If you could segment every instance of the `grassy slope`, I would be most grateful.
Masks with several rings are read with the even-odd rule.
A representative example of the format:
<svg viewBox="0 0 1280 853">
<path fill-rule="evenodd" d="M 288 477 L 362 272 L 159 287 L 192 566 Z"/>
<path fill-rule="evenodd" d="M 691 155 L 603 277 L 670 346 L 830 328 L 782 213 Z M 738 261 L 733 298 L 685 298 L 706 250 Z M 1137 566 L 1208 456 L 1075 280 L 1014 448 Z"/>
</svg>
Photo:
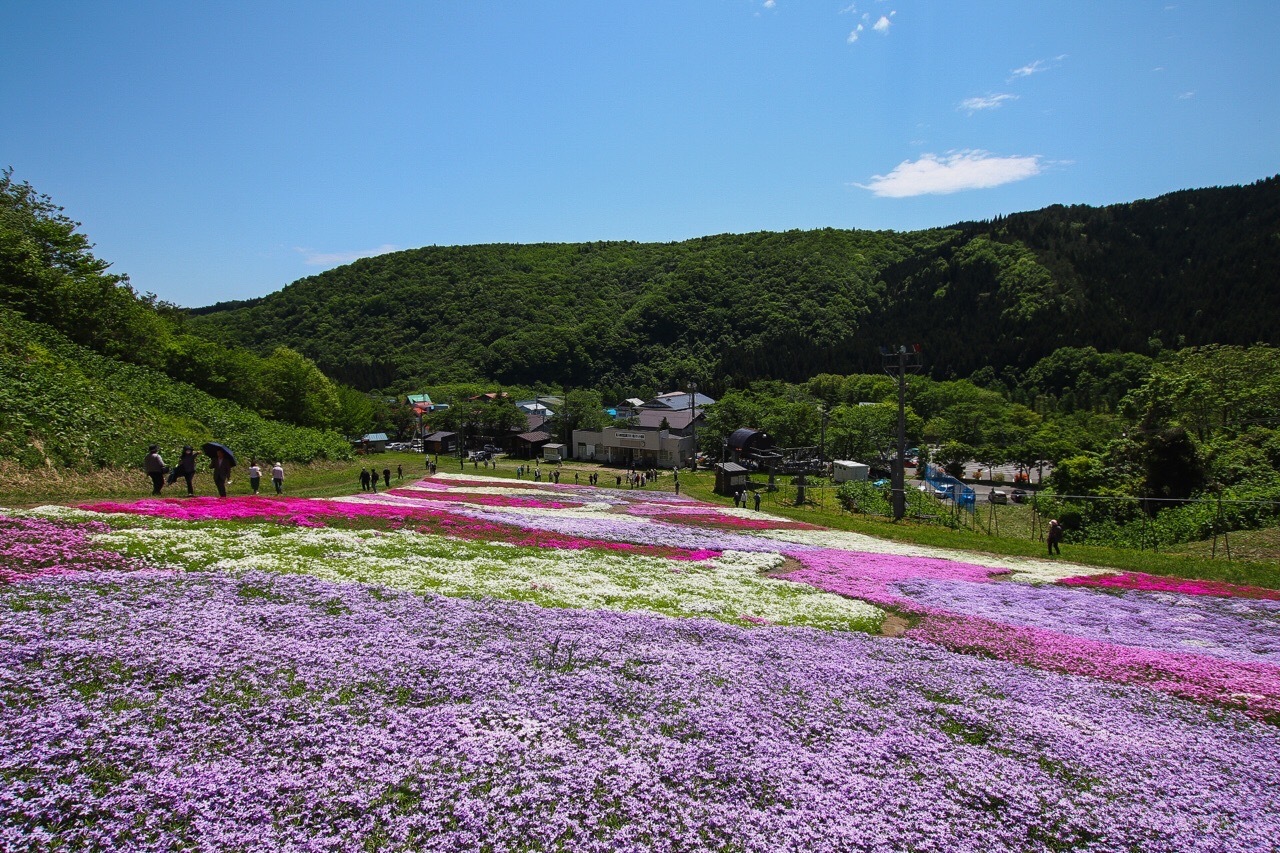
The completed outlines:
<svg viewBox="0 0 1280 853">
<path fill-rule="evenodd" d="M 348 457 L 350 449 L 338 435 L 269 421 L 235 403 L 218 399 L 154 370 L 118 362 L 75 345 L 50 328 L 28 322 L 12 312 L 0 309 L 0 467 L 11 490 L 16 480 L 26 487 L 37 487 L 42 480 L 64 480 L 67 471 L 92 471 L 139 466 L 150 442 L 158 443 L 171 465 L 184 442 L 198 446 L 209 439 L 227 443 L 240 455 L 285 460 Z"/>
</svg>

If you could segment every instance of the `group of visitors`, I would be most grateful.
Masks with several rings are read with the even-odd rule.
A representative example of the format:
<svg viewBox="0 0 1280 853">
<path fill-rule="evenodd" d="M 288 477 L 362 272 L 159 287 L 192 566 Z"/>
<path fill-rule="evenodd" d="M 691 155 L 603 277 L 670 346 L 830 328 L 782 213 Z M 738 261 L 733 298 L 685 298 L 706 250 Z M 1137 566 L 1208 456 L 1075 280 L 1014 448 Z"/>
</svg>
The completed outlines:
<svg viewBox="0 0 1280 853">
<path fill-rule="evenodd" d="M 371 491 L 375 493 L 378 491 L 378 482 L 379 476 L 378 471 L 374 468 L 362 468 L 360 475 L 361 491 Z M 385 467 L 382 472 L 382 476 L 385 488 L 390 489 L 391 470 Z M 398 471 L 402 478 L 402 469 L 398 465 Z"/>
<path fill-rule="evenodd" d="M 734 507 L 747 508 L 749 498 L 745 489 L 739 489 L 734 492 Z M 760 493 L 753 490 L 750 497 L 754 505 L 754 510 L 759 511 L 761 500 Z"/>
<path fill-rule="evenodd" d="M 185 481 L 187 496 L 194 496 L 194 477 L 197 471 L 197 453 L 190 443 L 182 448 L 177 463 L 172 468 L 166 464 L 157 444 L 150 444 L 143 463 L 143 470 L 152 481 L 152 496 L 162 496 L 165 485 L 174 485 L 180 477 Z M 204 446 L 210 458 L 209 469 L 213 475 L 215 487 L 220 497 L 227 497 L 227 487 L 231 480 L 232 469 L 236 463 L 233 455 L 223 446 L 211 443 Z M 248 480 L 253 495 L 258 495 L 262 476 L 262 469 L 255 458 L 248 468 Z M 276 494 L 282 495 L 285 472 L 282 463 L 277 460 L 270 471 Z"/>
<path fill-rule="evenodd" d="M 543 478 L 542 470 L 539 464 L 535 460 L 535 464 L 531 470 L 529 465 L 518 465 L 516 469 L 516 475 L 517 479 L 521 479 L 532 470 L 532 477 L 535 482 L 541 482 Z M 550 472 L 547 476 L 549 482 L 559 483 L 560 471 L 557 469 Z"/>
</svg>

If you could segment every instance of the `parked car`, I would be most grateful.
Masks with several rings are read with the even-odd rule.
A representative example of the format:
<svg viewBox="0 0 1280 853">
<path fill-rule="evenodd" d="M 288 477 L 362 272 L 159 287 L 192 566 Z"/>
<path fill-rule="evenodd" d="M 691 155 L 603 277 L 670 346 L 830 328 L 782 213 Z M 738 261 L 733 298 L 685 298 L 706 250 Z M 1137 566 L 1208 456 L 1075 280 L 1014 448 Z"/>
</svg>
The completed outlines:
<svg viewBox="0 0 1280 853">
<path fill-rule="evenodd" d="M 487 453 L 491 459 L 492 458 L 502 452 L 500 448 L 492 444 L 488 444 L 483 447 L 483 451 Z"/>
<path fill-rule="evenodd" d="M 1027 494 L 1026 490 L 1014 488 L 1010 494 L 1010 498 L 1012 502 L 1021 504 L 1025 502 L 1027 498 Z"/>
<path fill-rule="evenodd" d="M 988 492 L 988 500 L 994 504 L 1007 504 L 1009 501 L 1008 493 L 1000 489 L 993 489 Z"/>
</svg>

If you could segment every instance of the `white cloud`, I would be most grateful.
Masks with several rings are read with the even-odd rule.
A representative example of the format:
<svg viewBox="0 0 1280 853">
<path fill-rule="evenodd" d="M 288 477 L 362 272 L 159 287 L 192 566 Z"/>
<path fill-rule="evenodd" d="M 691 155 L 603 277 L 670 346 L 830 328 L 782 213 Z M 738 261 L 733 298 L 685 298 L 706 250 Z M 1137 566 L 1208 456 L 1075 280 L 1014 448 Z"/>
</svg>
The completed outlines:
<svg viewBox="0 0 1280 853">
<path fill-rule="evenodd" d="M 765 0 L 764 4 L 764 8 L 771 9 L 776 8 L 776 0 Z"/>
<path fill-rule="evenodd" d="M 915 161 L 903 161 L 887 175 L 874 175 L 868 184 L 855 184 L 879 197 L 902 198 L 930 194 L 947 194 L 965 190 L 990 188 L 1035 176 L 1043 170 L 1039 155 L 999 157 L 982 150 L 965 150 L 941 156 L 925 154 Z"/>
<path fill-rule="evenodd" d="M 860 35 L 864 28 L 862 24 L 858 24 L 855 29 L 850 32 L 847 38 L 847 43 L 852 44 L 858 41 Z"/>
<path fill-rule="evenodd" d="M 1195 97 L 1195 91 L 1188 91 L 1177 94 L 1177 98 L 1181 100 L 1186 100 L 1191 99 Z"/>
<path fill-rule="evenodd" d="M 877 32 L 883 34 L 887 34 L 891 25 L 890 16 L 897 14 L 891 12 L 889 17 L 882 15 L 873 26 L 872 29 Z"/>
<path fill-rule="evenodd" d="M 1005 93 L 997 93 L 997 94 L 967 98 L 960 103 L 959 109 L 966 110 L 971 114 L 978 111 L 995 109 L 1003 105 L 1005 101 L 1017 99 L 1017 95 Z"/>
<path fill-rule="evenodd" d="M 319 252 L 306 248 L 296 247 L 295 251 L 303 255 L 303 263 L 309 266 L 331 266 L 349 263 L 361 258 L 378 256 L 396 251 L 398 247 L 390 244 L 383 244 L 375 249 L 362 251 L 336 252 L 329 253 Z"/>
</svg>

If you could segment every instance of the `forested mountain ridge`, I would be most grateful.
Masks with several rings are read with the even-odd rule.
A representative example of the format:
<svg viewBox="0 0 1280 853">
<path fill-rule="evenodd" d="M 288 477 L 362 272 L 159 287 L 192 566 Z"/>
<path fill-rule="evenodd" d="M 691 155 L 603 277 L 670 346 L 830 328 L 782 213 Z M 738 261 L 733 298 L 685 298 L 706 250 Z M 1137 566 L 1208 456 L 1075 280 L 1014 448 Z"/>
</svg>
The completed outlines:
<svg viewBox="0 0 1280 853">
<path fill-rule="evenodd" d="M 900 339 L 923 321 L 931 328 L 955 324 L 965 330 L 960 336 L 932 335 L 928 339 L 933 362 L 955 365 L 954 374 L 965 375 L 987 363 L 998 370 L 1008 366 L 1024 369 L 1034 360 L 1062 346 L 1092 346 L 1101 351 L 1149 352 L 1158 349 L 1219 343 L 1243 345 L 1275 341 L 1280 306 L 1280 177 L 1245 186 L 1184 191 L 1149 200 L 1100 208 L 1061 205 L 986 222 L 954 225 L 961 235 L 932 255 L 914 259 L 910 270 L 889 270 L 890 292 L 884 326 Z M 974 330 L 986 332 L 986 339 L 975 346 Z M 978 361 L 963 351 L 977 349 Z"/>
<path fill-rule="evenodd" d="M 429 247 L 362 260 L 297 282 L 260 300 L 198 309 L 191 320 L 195 331 L 266 351 L 282 343 L 310 357 L 327 375 L 363 388 L 477 379 L 596 387 L 608 391 L 673 385 L 694 379 L 715 390 L 764 378 L 798 381 L 817 374 L 879 370 L 881 343 L 919 342 L 926 348 L 928 369 L 937 377 L 969 375 L 980 368 L 1024 370 L 1062 346 L 1148 352 L 1164 346 L 1271 341 L 1280 305 L 1280 177 L 1245 186 L 1184 191 L 1145 201 L 1105 207 L 1061 206 L 942 229 L 903 233 L 829 229 L 705 237 L 671 244 L 603 243 Z"/>
</svg>

